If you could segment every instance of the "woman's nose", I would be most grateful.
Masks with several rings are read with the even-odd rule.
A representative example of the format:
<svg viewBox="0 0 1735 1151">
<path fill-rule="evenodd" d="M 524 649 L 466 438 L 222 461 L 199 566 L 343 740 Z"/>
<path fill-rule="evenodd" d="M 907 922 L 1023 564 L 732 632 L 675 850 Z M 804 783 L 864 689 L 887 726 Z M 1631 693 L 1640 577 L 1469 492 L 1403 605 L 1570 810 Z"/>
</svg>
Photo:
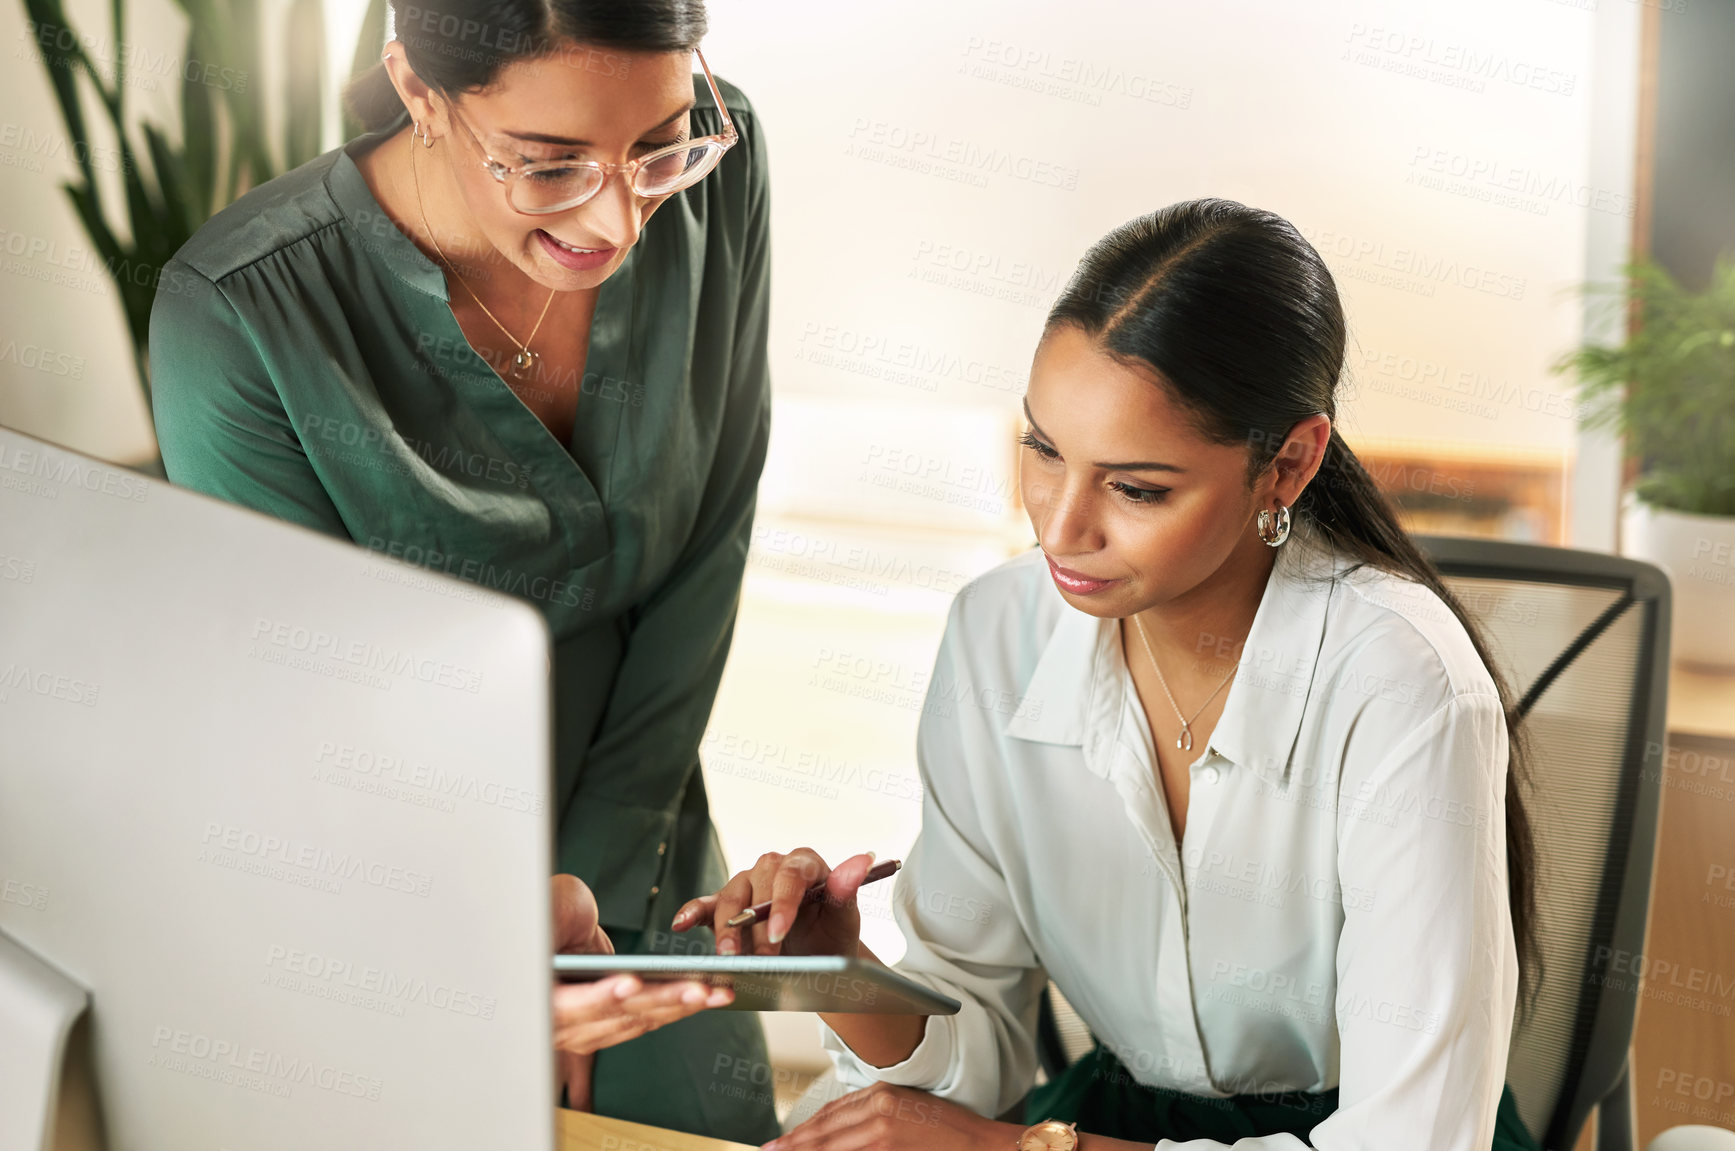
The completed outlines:
<svg viewBox="0 0 1735 1151">
<path fill-rule="evenodd" d="M 1097 550 L 1100 545 L 1093 521 L 1094 509 L 1088 491 L 1058 483 L 1032 494 L 1035 499 L 1031 510 L 1036 520 L 1036 534 L 1039 542 L 1049 554 L 1058 556 L 1073 555 Z"/>
<path fill-rule="evenodd" d="M 611 172 L 605 178 L 603 186 L 595 196 L 577 209 L 587 231 L 600 241 L 620 249 L 630 248 L 637 241 L 642 225 L 642 207 L 645 201 L 633 191 L 627 173 Z"/>
</svg>

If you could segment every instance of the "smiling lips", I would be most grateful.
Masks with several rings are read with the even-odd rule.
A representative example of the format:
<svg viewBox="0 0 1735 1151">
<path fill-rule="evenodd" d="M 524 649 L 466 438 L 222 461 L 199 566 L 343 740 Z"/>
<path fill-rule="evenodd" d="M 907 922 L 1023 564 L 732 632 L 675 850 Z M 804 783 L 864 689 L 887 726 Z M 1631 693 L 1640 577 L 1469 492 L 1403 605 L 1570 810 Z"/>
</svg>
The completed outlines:
<svg viewBox="0 0 1735 1151">
<path fill-rule="evenodd" d="M 1094 579 L 1062 567 L 1044 553 L 1056 585 L 1063 591 L 1075 595 L 1090 595 L 1109 587 L 1120 581 L 1112 580 Z"/>
<path fill-rule="evenodd" d="M 558 240 L 545 230 L 537 229 L 535 234 L 549 256 L 557 263 L 570 270 L 591 270 L 604 266 L 610 262 L 616 253 L 615 248 L 593 249 L 578 248 Z"/>
<path fill-rule="evenodd" d="M 551 239 L 562 248 L 568 251 L 581 254 L 591 254 L 610 249 L 592 248 L 584 248 L 568 244 L 550 235 Z"/>
</svg>

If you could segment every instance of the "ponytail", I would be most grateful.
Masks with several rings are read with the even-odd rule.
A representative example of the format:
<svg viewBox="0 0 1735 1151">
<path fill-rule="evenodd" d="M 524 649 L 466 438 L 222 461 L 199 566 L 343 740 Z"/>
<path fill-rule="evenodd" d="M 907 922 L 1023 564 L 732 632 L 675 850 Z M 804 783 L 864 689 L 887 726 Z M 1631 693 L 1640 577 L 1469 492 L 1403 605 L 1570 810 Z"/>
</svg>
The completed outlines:
<svg viewBox="0 0 1735 1151">
<path fill-rule="evenodd" d="M 1365 563 L 1407 578 L 1428 588 L 1454 613 L 1496 685 L 1505 715 L 1509 752 L 1505 797 L 1505 832 L 1509 902 L 1520 966 L 1520 991 L 1532 999 L 1539 980 L 1540 951 L 1536 933 L 1534 837 L 1522 795 L 1530 790 L 1528 734 L 1516 711 L 1517 695 L 1494 659 L 1480 624 L 1467 612 L 1430 561 L 1400 524 L 1391 503 L 1333 426 L 1321 468 L 1296 503 L 1295 514 L 1306 517 L 1335 550 Z"/>
</svg>

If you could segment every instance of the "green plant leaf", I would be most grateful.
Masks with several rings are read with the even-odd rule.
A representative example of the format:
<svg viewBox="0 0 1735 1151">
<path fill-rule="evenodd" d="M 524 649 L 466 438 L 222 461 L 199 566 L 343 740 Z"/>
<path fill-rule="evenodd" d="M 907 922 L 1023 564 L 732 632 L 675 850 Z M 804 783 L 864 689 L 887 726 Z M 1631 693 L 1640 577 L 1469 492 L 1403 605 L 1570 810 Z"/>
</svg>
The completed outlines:
<svg viewBox="0 0 1735 1151">
<path fill-rule="evenodd" d="M 238 198 L 252 187 L 267 181 L 278 172 L 277 162 L 271 151 L 260 79 L 260 14 L 256 0 L 222 0 L 228 16 L 225 49 L 232 54 L 236 69 L 248 79 L 244 86 L 224 92 L 229 118 L 231 143 L 228 188 L 229 198 Z"/>
<path fill-rule="evenodd" d="M 117 123 L 125 123 L 126 63 L 126 52 L 118 49 L 115 53 L 115 62 L 113 115 Z M 118 44 L 128 43 L 125 0 L 111 0 L 110 13 L 112 41 Z"/>
<path fill-rule="evenodd" d="M 379 64 L 386 33 L 387 0 L 371 0 L 361 24 L 349 71 L 348 78 L 352 80 Z M 341 109 L 342 135 L 345 142 L 364 132 L 364 125 L 351 114 L 345 105 Z"/>
<path fill-rule="evenodd" d="M 90 187 L 66 182 L 61 185 L 84 226 L 119 292 L 123 313 L 135 351 L 135 363 L 139 362 L 139 349 L 143 348 L 148 337 L 150 307 L 154 297 L 154 290 L 141 292 L 134 282 L 138 279 L 132 253 L 120 243 L 102 215 L 100 203 Z M 140 372 L 140 382 L 149 400 L 149 378 Z"/>
<path fill-rule="evenodd" d="M 52 40 L 59 29 L 69 28 L 60 0 L 23 0 L 27 19 L 34 32 L 33 41 L 42 61 L 61 113 L 63 126 L 70 141 L 84 143 L 89 141 L 77 85 L 77 73 L 83 53 L 81 47 L 76 54 L 41 45 L 41 39 L 45 34 Z M 95 174 L 88 147 L 68 148 L 74 153 L 85 183 L 95 187 Z"/>
<path fill-rule="evenodd" d="M 288 25 L 284 57 L 286 72 L 284 96 L 285 119 L 284 170 L 290 170 L 319 155 L 324 83 L 324 25 L 322 0 L 293 0 L 288 16 Z"/>
<path fill-rule="evenodd" d="M 67 18 L 63 0 L 20 0 L 32 28 L 67 36 L 50 36 L 50 48 L 37 45 L 81 179 L 60 185 L 119 293 L 141 385 L 149 399 L 148 350 L 149 318 L 162 268 L 214 211 L 279 173 L 285 160 L 294 166 L 317 154 L 322 100 L 323 14 L 317 0 L 295 0 L 286 39 L 290 66 L 285 80 L 286 106 L 281 160 L 268 137 L 263 95 L 259 85 L 262 29 L 259 0 L 174 0 L 188 19 L 178 145 L 157 123 L 140 123 L 148 166 L 133 146 L 128 125 L 125 62 L 118 60 L 112 80 L 101 73 Z M 111 214 L 104 201 L 92 154 L 80 72 L 87 78 L 118 145 L 123 204 Z M 385 36 L 385 0 L 371 0 L 352 60 L 355 72 L 371 65 Z M 124 43 L 128 17 L 126 0 L 109 0 L 114 42 Z M 220 81 L 205 79 L 213 67 Z"/>
<path fill-rule="evenodd" d="M 183 157 L 175 153 L 167 140 L 155 125 L 147 123 L 142 125 L 164 208 L 160 221 L 161 227 L 189 236 L 203 221 L 204 217 L 195 210 L 187 190 L 188 178 Z M 153 234 L 161 235 L 160 230 Z"/>
<path fill-rule="evenodd" d="M 216 161 L 217 155 L 215 95 L 210 86 L 188 78 L 184 72 L 181 88 L 181 132 L 184 179 L 182 191 L 189 212 L 200 224 L 212 214 L 218 194 Z M 184 51 L 188 60 L 199 59 L 200 37 L 196 30 L 189 30 Z"/>
<path fill-rule="evenodd" d="M 1709 285 L 1701 293 L 1686 290 L 1658 264 L 1645 260 L 1628 266 L 1625 283 L 1593 286 L 1590 290 L 1622 305 L 1637 321 L 1619 345 L 1586 344 L 1561 358 L 1555 368 L 1578 376 L 1586 426 L 1618 429 L 1641 468 L 1634 492 L 1653 505 L 1696 514 L 1735 515 L 1735 338 L 1724 340 L 1725 332 L 1735 331 L 1735 255 L 1725 254 L 1716 261 Z"/>
</svg>

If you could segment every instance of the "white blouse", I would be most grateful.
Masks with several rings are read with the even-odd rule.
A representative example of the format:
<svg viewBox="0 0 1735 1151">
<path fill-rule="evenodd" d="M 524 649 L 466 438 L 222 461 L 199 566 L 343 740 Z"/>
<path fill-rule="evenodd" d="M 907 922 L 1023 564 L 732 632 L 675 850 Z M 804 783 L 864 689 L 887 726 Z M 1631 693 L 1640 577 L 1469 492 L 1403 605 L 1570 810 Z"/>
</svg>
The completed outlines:
<svg viewBox="0 0 1735 1151">
<path fill-rule="evenodd" d="M 1208 1097 L 1339 1088 L 1339 1109 L 1313 1128 L 1310 1145 L 1286 1134 L 1237 1141 L 1235 1151 L 1401 1147 L 1422 1151 L 1487 1151 L 1503 1085 L 1518 978 L 1503 839 L 1508 744 L 1499 697 L 1461 625 L 1433 592 L 1396 576 L 1330 556 L 1299 528 L 1280 550 L 1211 740 L 1192 764 L 1183 842 L 1174 842 L 1148 726 L 1125 663 L 1117 622 L 1077 612 L 1060 597 L 1037 548 L 977 578 L 953 602 L 919 726 L 916 756 L 925 788 L 922 830 L 893 888 L 894 915 L 908 943 L 899 971 L 964 1003 L 958 1015 L 932 1017 L 909 1059 L 881 1070 L 862 1062 L 827 1028 L 822 1035 L 842 1081 L 853 1088 L 882 1080 L 929 1091 L 994 1117 L 1034 1085 L 1038 996 L 1049 978 L 1138 1082 Z M 1226 1144 L 1162 1139 L 1158 1151 L 1203 1151 Z"/>
</svg>

